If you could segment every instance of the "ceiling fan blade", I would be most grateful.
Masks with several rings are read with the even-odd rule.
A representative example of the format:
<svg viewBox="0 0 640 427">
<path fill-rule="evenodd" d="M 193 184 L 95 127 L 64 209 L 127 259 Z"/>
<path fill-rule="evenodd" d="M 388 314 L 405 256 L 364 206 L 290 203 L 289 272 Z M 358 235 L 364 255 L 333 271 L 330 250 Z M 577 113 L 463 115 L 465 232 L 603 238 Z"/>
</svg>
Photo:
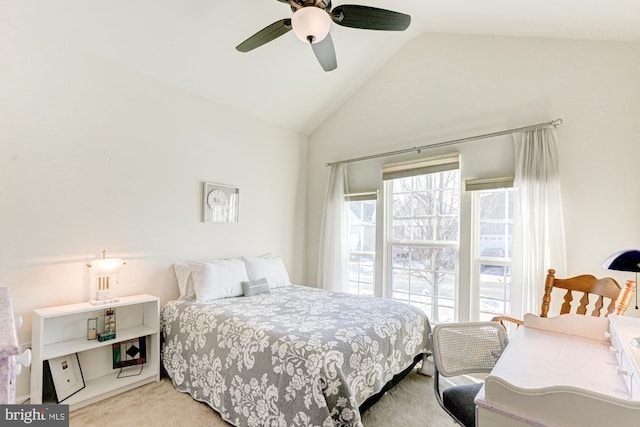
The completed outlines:
<svg viewBox="0 0 640 427">
<path fill-rule="evenodd" d="M 238 45 L 235 49 L 241 52 L 248 52 L 269 42 L 285 34 L 291 30 L 291 19 L 287 18 L 276 22 L 262 29 Z"/>
<path fill-rule="evenodd" d="M 328 72 L 333 70 L 337 68 L 337 61 L 334 47 L 330 33 L 321 41 L 317 43 L 311 43 L 311 46 L 315 55 L 323 69 Z"/>
<path fill-rule="evenodd" d="M 342 5 L 333 9 L 330 14 L 334 22 L 339 25 L 354 28 L 376 30 L 401 31 L 407 29 L 411 21 L 410 15 L 383 9 L 358 5 Z"/>
</svg>

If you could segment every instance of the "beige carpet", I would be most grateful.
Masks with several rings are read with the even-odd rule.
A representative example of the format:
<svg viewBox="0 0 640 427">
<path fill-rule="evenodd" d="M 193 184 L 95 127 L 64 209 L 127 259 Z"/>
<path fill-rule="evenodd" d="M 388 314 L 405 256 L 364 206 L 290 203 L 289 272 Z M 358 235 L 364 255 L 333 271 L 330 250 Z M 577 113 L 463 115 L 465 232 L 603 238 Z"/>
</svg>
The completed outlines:
<svg viewBox="0 0 640 427">
<path fill-rule="evenodd" d="M 221 419 L 219 415 L 207 405 L 193 400 L 189 394 L 177 392 L 168 378 L 164 378 L 158 383 L 152 383 L 72 412 L 70 418 L 70 427 L 99 426 L 168 426 L 191 427 L 201 426 L 226 427 L 231 426 Z M 432 378 L 412 372 L 363 415 L 363 423 L 365 427 L 450 427 L 455 425 L 448 416 L 439 406 L 434 396 Z"/>
</svg>

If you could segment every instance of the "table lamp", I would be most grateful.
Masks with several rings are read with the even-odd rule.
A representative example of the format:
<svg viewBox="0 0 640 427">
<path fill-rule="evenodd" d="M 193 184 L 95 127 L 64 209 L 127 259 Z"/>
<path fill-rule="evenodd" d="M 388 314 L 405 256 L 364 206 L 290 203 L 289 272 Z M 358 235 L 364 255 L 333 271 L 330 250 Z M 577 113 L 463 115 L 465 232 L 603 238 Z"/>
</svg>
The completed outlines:
<svg viewBox="0 0 640 427">
<path fill-rule="evenodd" d="M 611 270 L 622 271 L 628 271 L 637 273 L 635 282 L 637 286 L 638 273 L 640 270 L 640 251 L 636 250 L 622 250 L 624 251 L 617 252 L 611 255 L 604 263 L 603 267 Z M 636 300 L 635 309 L 638 310 L 638 296 L 636 290 Z"/>
<path fill-rule="evenodd" d="M 101 259 L 96 259 L 92 261 L 87 266 L 92 269 L 92 273 L 96 277 L 98 282 L 97 287 L 97 295 L 96 299 L 90 301 L 91 304 L 96 305 L 103 305 L 118 302 L 119 298 L 114 298 L 110 286 L 110 277 L 119 274 L 124 264 L 123 260 L 119 258 L 106 258 L 106 251 L 103 250 Z"/>
</svg>

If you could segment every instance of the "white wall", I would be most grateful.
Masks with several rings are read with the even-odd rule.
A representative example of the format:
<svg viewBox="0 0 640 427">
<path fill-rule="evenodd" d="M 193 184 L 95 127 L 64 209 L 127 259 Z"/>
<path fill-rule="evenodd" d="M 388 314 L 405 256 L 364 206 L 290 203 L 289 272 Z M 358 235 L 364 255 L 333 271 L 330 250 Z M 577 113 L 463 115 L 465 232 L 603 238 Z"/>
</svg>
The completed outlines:
<svg viewBox="0 0 640 427">
<path fill-rule="evenodd" d="M 304 281 L 304 258 L 307 137 L 251 118 L 165 84 L 42 41 L 15 39 L 0 45 L 4 60 L 0 72 L 0 284 L 10 288 L 15 312 L 25 317 L 25 327 L 20 333 L 21 342 L 30 340 L 32 308 L 87 301 L 93 296 L 87 263 L 105 249 L 108 255 L 122 257 L 127 262 L 114 294 L 125 295 L 145 292 L 160 296 L 163 303 L 178 296 L 172 264 L 188 260 L 272 253 L 283 257 L 294 282 Z M 231 184 L 240 187 L 240 222 L 236 224 L 201 223 L 201 181 Z"/>
<path fill-rule="evenodd" d="M 621 249 L 640 247 L 640 209 L 638 160 L 640 156 L 640 43 L 619 43 L 433 34 L 425 34 L 410 42 L 311 136 L 309 150 L 307 282 L 316 283 L 318 240 L 323 200 L 328 176 L 327 162 L 392 150 L 417 146 L 563 118 L 564 124 L 558 128 L 560 142 L 561 182 L 564 200 L 569 274 L 593 273 L 597 276 L 611 275 L 622 282 L 633 277 L 629 274 L 603 270 L 601 264 L 609 254 Z M 513 147 L 509 136 L 457 146 L 467 167 L 462 178 L 500 175 L 513 170 Z M 354 163 L 349 171 L 351 189 L 358 191 L 381 187 L 379 164 L 391 159 Z M 440 149 L 422 154 L 427 155 L 449 150 Z M 469 232 L 462 223 L 462 235 Z"/>
</svg>

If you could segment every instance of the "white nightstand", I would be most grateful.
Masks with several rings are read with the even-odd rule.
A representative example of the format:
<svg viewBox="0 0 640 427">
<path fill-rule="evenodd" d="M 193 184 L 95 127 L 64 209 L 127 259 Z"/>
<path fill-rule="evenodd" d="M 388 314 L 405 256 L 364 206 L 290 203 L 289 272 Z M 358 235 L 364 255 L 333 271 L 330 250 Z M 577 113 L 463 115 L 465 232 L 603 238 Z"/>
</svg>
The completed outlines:
<svg viewBox="0 0 640 427">
<path fill-rule="evenodd" d="M 83 303 L 39 309 L 33 310 L 32 329 L 32 358 L 30 404 L 42 404 L 43 380 L 43 362 L 57 357 L 78 353 L 80 365 L 86 387 L 61 402 L 70 405 L 70 411 L 134 388 L 160 379 L 160 352 L 159 297 L 143 294 L 132 296 L 122 297 L 119 302 L 108 305 L 116 311 L 116 338 L 103 342 L 87 339 L 87 319 L 103 316 L 106 307 Z M 112 369 L 112 344 L 136 338 L 146 336 L 146 361 L 140 375 L 121 378 L 116 378 L 120 369 Z"/>
</svg>

